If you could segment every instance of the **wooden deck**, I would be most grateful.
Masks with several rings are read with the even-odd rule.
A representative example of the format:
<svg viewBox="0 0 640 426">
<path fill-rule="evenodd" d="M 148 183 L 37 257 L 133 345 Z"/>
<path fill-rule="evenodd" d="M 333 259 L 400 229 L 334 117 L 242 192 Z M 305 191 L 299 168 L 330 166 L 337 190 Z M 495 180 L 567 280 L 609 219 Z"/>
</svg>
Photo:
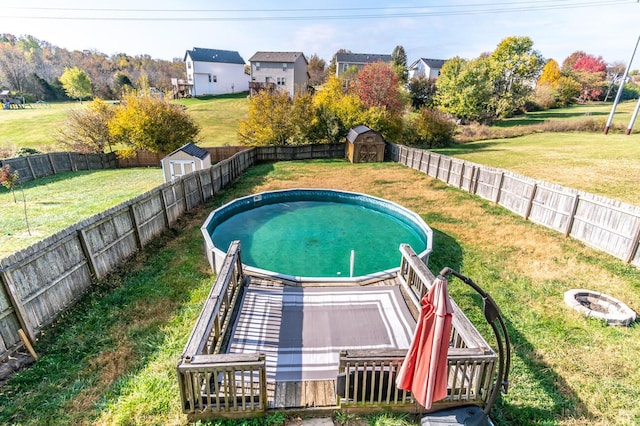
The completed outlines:
<svg viewBox="0 0 640 426">
<path fill-rule="evenodd" d="M 242 302 L 250 284 L 266 287 L 360 287 L 360 289 L 332 289 L 344 305 L 344 293 L 353 293 L 350 298 L 369 287 L 372 293 L 384 294 L 387 290 L 375 287 L 392 285 L 411 312 L 406 314 L 416 320 L 421 300 L 435 277 L 409 247 L 403 250 L 398 275 L 355 283 L 342 281 L 318 282 L 293 282 L 248 275 L 242 266 L 239 242 L 235 241 L 230 247 L 177 366 L 178 379 L 183 412 L 193 419 L 206 419 L 222 417 L 243 418 L 260 416 L 270 410 L 286 410 L 291 413 L 301 412 L 330 413 L 335 410 L 354 411 L 388 410 L 402 412 L 425 412 L 408 392 L 397 389 L 394 384 L 406 350 L 389 348 L 365 349 L 371 342 L 348 341 L 354 347 L 340 352 L 336 376 L 323 372 L 313 378 L 305 373 L 318 373 L 317 367 L 325 364 L 327 352 L 318 351 L 320 362 L 311 357 L 314 369 L 305 370 L 304 353 L 293 352 L 288 355 L 298 356 L 300 370 L 280 370 L 273 364 L 281 360 L 280 354 L 260 339 L 266 335 L 279 342 L 281 329 L 286 340 L 305 331 L 303 327 L 293 330 L 279 328 L 285 301 L 281 294 L 288 293 L 294 303 L 299 303 L 296 293 L 276 288 L 253 295 L 255 302 L 274 308 L 274 303 L 282 303 L 271 312 L 275 327 L 269 328 L 266 320 L 256 325 L 249 321 L 243 338 L 232 341 L 234 324 L 243 311 Z M 496 387 L 493 379 L 497 356 L 455 303 L 448 360 L 448 396 L 434 403 L 431 410 L 472 405 L 483 406 Z M 316 307 L 325 306 L 321 298 L 323 289 L 309 289 L 309 297 L 316 297 Z M 389 305 L 380 305 L 386 314 L 399 306 L 395 301 Z M 337 347 L 331 340 L 323 340 L 324 348 Z M 239 352 L 227 353 L 232 343 L 239 346 Z M 369 314 L 364 321 L 370 328 L 373 317 Z M 338 333 L 348 333 L 338 321 Z M 315 349 L 309 344 L 290 348 Z M 330 331 L 323 338 L 332 337 L 335 331 Z M 310 325 L 318 322 L 317 318 L 308 320 Z M 374 331 L 385 329 L 378 324 Z M 368 333 L 357 336 L 372 338 Z M 285 356 L 283 365 L 290 365 Z"/>
</svg>

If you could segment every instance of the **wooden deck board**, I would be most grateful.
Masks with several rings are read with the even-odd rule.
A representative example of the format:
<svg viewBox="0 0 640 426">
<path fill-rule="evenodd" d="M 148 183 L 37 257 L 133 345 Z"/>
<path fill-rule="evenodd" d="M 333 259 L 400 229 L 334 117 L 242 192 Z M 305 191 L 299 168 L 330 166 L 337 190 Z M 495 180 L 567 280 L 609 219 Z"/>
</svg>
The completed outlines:
<svg viewBox="0 0 640 426">
<path fill-rule="evenodd" d="M 292 382 L 279 382 L 275 384 L 274 408 L 300 408 L 323 407 L 334 406 L 336 402 L 335 388 L 336 384 L 335 380 L 327 381 L 314 381 Z"/>
</svg>

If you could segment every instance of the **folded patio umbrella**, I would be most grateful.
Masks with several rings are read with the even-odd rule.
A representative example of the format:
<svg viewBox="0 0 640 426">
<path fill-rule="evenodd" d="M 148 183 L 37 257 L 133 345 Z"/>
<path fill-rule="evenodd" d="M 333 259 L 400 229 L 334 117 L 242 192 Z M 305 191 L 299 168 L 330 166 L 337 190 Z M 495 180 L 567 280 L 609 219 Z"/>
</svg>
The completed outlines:
<svg viewBox="0 0 640 426">
<path fill-rule="evenodd" d="M 438 276 L 434 281 L 432 287 L 423 298 L 421 302 L 421 309 L 412 342 L 398 374 L 396 382 L 398 388 L 412 392 L 414 399 L 425 408 L 430 409 L 433 402 L 447 397 L 447 359 L 450 337 L 453 308 L 448 292 L 448 283 L 446 277 Z"/>
</svg>

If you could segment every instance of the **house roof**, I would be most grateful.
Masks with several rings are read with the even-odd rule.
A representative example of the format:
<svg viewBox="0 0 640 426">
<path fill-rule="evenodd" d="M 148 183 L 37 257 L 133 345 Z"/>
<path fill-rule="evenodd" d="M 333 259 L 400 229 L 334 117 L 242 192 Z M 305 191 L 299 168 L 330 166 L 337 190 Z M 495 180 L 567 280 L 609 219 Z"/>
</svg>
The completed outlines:
<svg viewBox="0 0 640 426">
<path fill-rule="evenodd" d="M 200 48 L 194 47 L 193 50 L 187 50 L 185 54 L 184 60 L 186 60 L 188 55 L 193 61 L 202 62 L 213 62 L 220 63 L 245 64 L 245 62 L 238 52 L 234 51 L 214 49 Z"/>
<path fill-rule="evenodd" d="M 349 53 L 336 53 L 336 62 L 365 64 L 372 63 L 380 61 L 385 62 L 391 62 L 392 60 L 391 55 L 383 54 L 371 54 Z"/>
<path fill-rule="evenodd" d="M 414 68 L 416 64 L 420 61 L 421 61 L 426 64 L 429 68 L 434 69 L 441 69 L 444 64 L 447 61 L 445 60 L 426 58 L 421 58 L 417 60 L 412 64 L 411 64 L 409 68 Z"/>
<path fill-rule="evenodd" d="M 175 150 L 167 155 L 170 156 L 174 154 L 179 151 L 185 152 L 187 154 L 202 160 L 211 154 L 206 150 L 195 145 L 194 143 L 190 142 Z"/>
<path fill-rule="evenodd" d="M 304 60 L 306 64 L 307 62 L 306 58 L 302 52 L 272 52 L 258 51 L 248 60 L 251 62 L 268 62 L 291 63 L 295 63 L 301 56 Z"/>
</svg>

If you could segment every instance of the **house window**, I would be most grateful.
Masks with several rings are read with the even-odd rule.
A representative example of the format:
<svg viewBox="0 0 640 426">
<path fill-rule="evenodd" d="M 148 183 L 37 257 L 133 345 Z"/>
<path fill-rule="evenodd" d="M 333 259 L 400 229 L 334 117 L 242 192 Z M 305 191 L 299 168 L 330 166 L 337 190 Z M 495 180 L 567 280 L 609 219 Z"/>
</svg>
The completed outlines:
<svg viewBox="0 0 640 426">
<path fill-rule="evenodd" d="M 217 81 L 217 77 L 218 76 L 214 75 L 212 77 L 213 82 L 216 83 Z"/>
<path fill-rule="evenodd" d="M 193 75 L 191 74 L 188 75 L 188 80 L 191 81 L 193 80 Z"/>
<path fill-rule="evenodd" d="M 260 70 L 260 62 L 256 62 L 255 64 L 255 68 L 256 70 Z"/>
<path fill-rule="evenodd" d="M 212 81 L 212 75 L 210 74 L 208 74 L 208 80 L 210 84 Z"/>
<path fill-rule="evenodd" d="M 187 68 L 190 69 L 192 68 L 192 66 L 191 62 L 187 62 Z"/>
<path fill-rule="evenodd" d="M 282 66 L 283 71 L 286 71 L 287 69 L 287 63 L 283 63 Z"/>
<path fill-rule="evenodd" d="M 286 83 L 286 79 L 283 77 L 278 77 L 277 80 L 277 85 L 282 85 L 283 87 Z"/>
</svg>

